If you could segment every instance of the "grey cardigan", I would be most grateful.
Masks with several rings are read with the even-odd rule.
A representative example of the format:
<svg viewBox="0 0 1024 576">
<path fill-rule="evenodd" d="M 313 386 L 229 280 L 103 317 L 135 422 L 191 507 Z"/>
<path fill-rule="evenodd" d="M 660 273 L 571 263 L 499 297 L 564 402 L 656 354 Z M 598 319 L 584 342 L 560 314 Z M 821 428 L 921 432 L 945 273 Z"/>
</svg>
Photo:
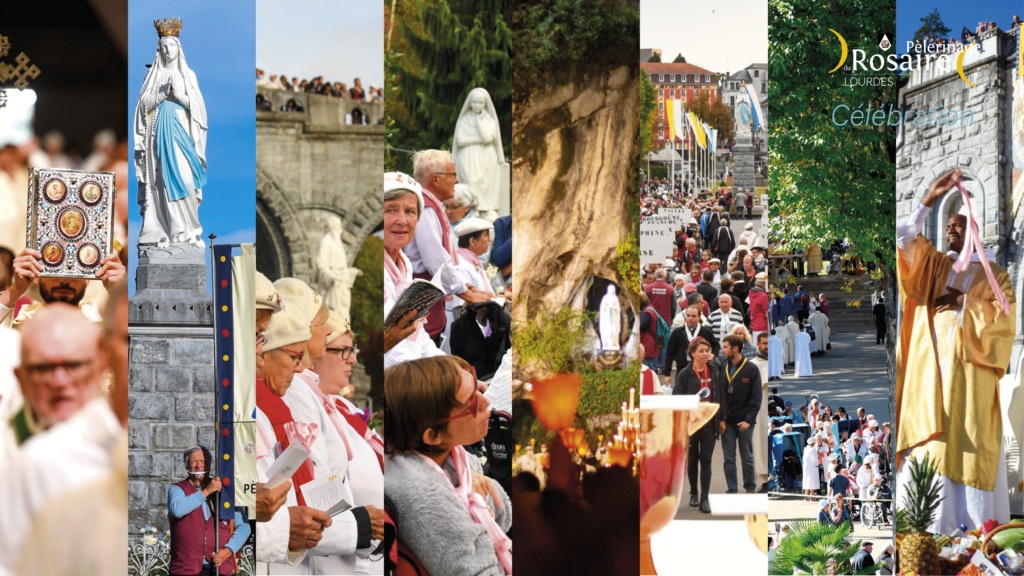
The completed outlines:
<svg viewBox="0 0 1024 576">
<path fill-rule="evenodd" d="M 398 537 L 412 550 L 432 576 L 504 576 L 504 571 L 496 554 L 491 540 L 484 528 L 475 522 L 469 512 L 458 499 L 450 482 L 447 482 L 418 455 L 413 453 L 398 453 L 387 457 L 384 480 L 385 495 L 397 512 Z M 497 509 L 491 497 L 487 497 L 488 506 L 495 512 L 495 522 L 506 533 L 512 524 L 512 509 L 510 500 L 499 484 L 495 482 L 494 486 L 501 499 L 502 508 Z M 468 461 L 473 472 L 482 473 L 482 468 L 477 458 L 471 454 Z M 443 468 L 451 474 L 453 468 L 447 461 Z"/>
</svg>

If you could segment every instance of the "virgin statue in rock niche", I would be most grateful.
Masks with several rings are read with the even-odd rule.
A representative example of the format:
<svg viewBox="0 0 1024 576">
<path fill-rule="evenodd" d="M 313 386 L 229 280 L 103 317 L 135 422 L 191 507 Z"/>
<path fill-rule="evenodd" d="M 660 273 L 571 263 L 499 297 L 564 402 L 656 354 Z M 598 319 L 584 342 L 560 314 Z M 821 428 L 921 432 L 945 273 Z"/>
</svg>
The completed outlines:
<svg viewBox="0 0 1024 576">
<path fill-rule="evenodd" d="M 456 126 L 452 150 L 452 154 L 459 180 L 470 188 L 480 200 L 477 209 L 481 216 L 492 222 L 496 217 L 499 206 L 499 167 L 504 158 L 498 119 L 494 106 L 488 92 L 483 88 L 475 88 L 469 94 L 460 113 Z"/>
<path fill-rule="evenodd" d="M 198 208 L 202 201 L 202 189 L 205 185 L 207 165 L 205 154 L 207 131 L 207 115 L 204 101 L 193 72 L 188 66 L 178 37 L 181 27 L 181 19 L 166 19 L 153 22 L 159 35 L 156 55 L 140 91 L 134 118 L 134 137 L 136 172 L 139 183 L 139 202 L 143 219 L 138 241 L 140 246 L 149 245 L 164 247 L 172 243 L 186 243 L 204 249 L 201 226 L 198 219 Z"/>
</svg>

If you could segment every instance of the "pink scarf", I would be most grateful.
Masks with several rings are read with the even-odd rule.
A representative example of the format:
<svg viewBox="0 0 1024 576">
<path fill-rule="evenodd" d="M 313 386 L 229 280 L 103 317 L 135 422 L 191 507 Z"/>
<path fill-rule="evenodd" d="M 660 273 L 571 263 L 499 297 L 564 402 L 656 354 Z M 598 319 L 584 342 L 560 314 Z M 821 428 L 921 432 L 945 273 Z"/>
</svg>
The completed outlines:
<svg viewBox="0 0 1024 576">
<path fill-rule="evenodd" d="M 424 206 L 432 209 L 441 226 L 441 239 L 443 248 L 448 252 L 451 257 L 453 266 L 459 264 L 459 259 L 452 241 L 452 235 L 450 223 L 448 221 L 442 204 L 431 192 L 424 188 L 423 193 Z"/>
<path fill-rule="evenodd" d="M 347 431 L 342 417 L 334 403 L 326 396 L 316 383 L 309 379 L 303 378 L 303 380 L 315 394 L 318 400 L 336 429 L 345 446 L 347 454 L 347 459 L 351 461 L 354 455 L 347 438 Z"/>
<path fill-rule="evenodd" d="M 462 503 L 470 512 L 475 522 L 479 524 L 484 528 L 494 544 L 495 552 L 506 574 L 512 574 L 512 542 L 504 533 L 494 520 L 484 497 L 472 490 L 472 478 L 470 469 L 468 465 L 468 455 L 462 446 L 457 446 L 452 450 L 451 455 L 459 485 L 453 487 L 456 494 Z M 440 466 L 431 458 L 417 454 L 425 461 L 450 485 L 450 480 Z"/>
<path fill-rule="evenodd" d="M 403 252 L 399 251 L 399 260 L 397 263 L 393 261 L 389 253 L 385 251 L 384 258 L 385 272 L 391 280 L 395 287 L 396 297 L 402 293 L 412 283 L 409 279 L 411 275 L 411 264 Z"/>
<path fill-rule="evenodd" d="M 960 189 L 962 204 L 966 208 L 968 224 L 967 237 L 959 257 L 953 267 L 954 272 L 961 273 L 972 260 L 972 252 L 977 252 L 981 264 L 991 287 L 1004 314 L 1010 315 L 1010 305 L 1005 295 L 1002 291 L 991 269 L 981 238 L 971 205 L 969 195 L 961 182 L 956 183 Z"/>
<path fill-rule="evenodd" d="M 473 270 L 479 275 L 479 279 L 484 283 L 480 286 L 473 286 L 478 290 L 486 292 L 492 292 L 491 287 L 486 275 L 485 268 L 479 259 L 479 257 L 467 248 L 459 248 L 458 253 L 476 268 Z"/>
</svg>

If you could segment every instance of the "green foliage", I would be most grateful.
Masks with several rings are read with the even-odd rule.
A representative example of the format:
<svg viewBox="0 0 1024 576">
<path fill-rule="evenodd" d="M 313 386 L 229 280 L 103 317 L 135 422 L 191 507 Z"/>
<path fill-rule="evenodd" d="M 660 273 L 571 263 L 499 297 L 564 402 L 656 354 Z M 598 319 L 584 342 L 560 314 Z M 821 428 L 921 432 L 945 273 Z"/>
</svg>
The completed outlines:
<svg viewBox="0 0 1024 576">
<path fill-rule="evenodd" d="M 660 63 L 662 62 L 661 55 L 660 53 L 655 52 L 648 58 L 647 62 L 652 63 Z"/>
<path fill-rule="evenodd" d="M 616 255 L 610 264 L 618 273 L 621 284 L 635 297 L 642 291 L 639 259 L 637 225 L 632 228 L 629 237 L 616 245 Z"/>
<path fill-rule="evenodd" d="M 512 5 L 511 0 L 422 0 L 398 5 L 392 17 L 396 23 L 391 49 L 394 54 L 387 61 L 386 73 L 391 87 L 386 99 L 386 116 L 395 123 L 388 134 L 388 145 L 393 148 L 416 150 L 431 148 L 450 148 L 456 122 L 463 103 L 471 90 L 478 87 L 487 89 L 497 111 L 504 149 L 510 151 L 512 78 L 511 53 L 512 32 L 505 19 Z M 392 158 L 389 168 L 411 169 L 404 158 Z"/>
<path fill-rule="evenodd" d="M 548 86 L 568 83 L 621 66 L 635 67 L 639 57 L 639 12 L 636 0 L 538 0 L 528 3 L 518 3 L 513 10 L 511 19 L 515 48 L 512 65 L 516 75 L 513 98 L 516 103 L 525 103 L 533 93 Z"/>
<path fill-rule="evenodd" d="M 769 125 L 769 187 L 773 196 L 769 206 L 774 235 L 786 239 L 789 248 L 804 248 L 814 243 L 824 247 L 836 238 L 847 237 L 864 259 L 890 269 L 895 265 L 895 128 L 886 126 L 835 126 L 830 115 L 840 103 L 854 109 L 873 110 L 896 104 L 897 91 L 895 75 L 892 86 L 844 86 L 847 76 L 840 71 L 829 75 L 840 59 L 840 42 L 828 29 L 836 29 L 849 43 L 849 49 L 860 48 L 876 53 L 875 37 L 884 30 L 894 37 L 895 5 L 888 0 L 857 0 L 850 2 L 813 3 L 788 0 L 769 0 L 769 59 L 771 118 Z"/>
<path fill-rule="evenodd" d="M 556 372 L 571 372 L 575 370 L 578 349 L 584 341 L 586 330 L 585 322 L 589 321 L 588 312 L 577 311 L 565 306 L 553 316 L 535 317 L 524 325 L 516 326 L 512 332 L 512 345 L 519 355 L 521 363 L 525 364 L 531 361 L 536 361 Z"/>
<path fill-rule="evenodd" d="M 653 133 L 658 122 L 658 112 L 656 90 L 650 79 L 650 75 L 646 71 L 641 69 L 640 80 L 640 101 L 639 105 L 640 129 L 640 159 L 645 158 L 650 151 L 653 144 Z"/>
<path fill-rule="evenodd" d="M 639 384 L 639 364 L 635 364 L 624 370 L 613 370 L 598 371 L 590 365 L 580 361 L 582 349 L 585 341 L 587 323 L 592 321 L 593 313 L 574 310 L 566 306 L 553 316 L 538 318 L 523 326 L 518 326 L 512 331 L 513 345 L 519 355 L 521 363 L 537 362 L 554 372 L 569 372 L 578 374 L 582 380 L 582 385 L 577 413 L 579 418 L 617 412 L 622 402 L 628 399 L 628 389 Z M 533 435 L 537 431 L 531 430 L 525 431 Z M 638 278 L 638 272 L 634 272 L 632 277 Z M 522 434 L 516 438 L 526 438 Z"/>
<path fill-rule="evenodd" d="M 367 238 L 355 259 L 354 266 L 364 272 L 356 279 L 351 292 L 351 324 L 356 336 L 356 341 L 360 349 L 359 361 L 371 379 L 371 396 L 376 406 L 384 407 L 383 374 L 383 270 L 381 264 L 383 260 L 383 244 L 381 240 L 372 235 Z"/>
<path fill-rule="evenodd" d="M 584 367 L 578 372 L 583 381 L 577 413 L 579 417 L 586 418 L 590 416 L 620 412 L 622 402 L 628 400 L 630 388 L 638 388 L 640 380 L 640 362 L 634 362 L 625 370 L 614 370 L 597 371 L 589 367 Z"/>
<path fill-rule="evenodd" d="M 679 52 L 673 61 L 673 63 L 686 63 L 686 58 L 680 53 Z"/>
<path fill-rule="evenodd" d="M 948 38 L 951 31 L 943 22 L 937 7 L 930 12 L 925 16 L 920 18 L 922 24 L 915 32 L 913 38 L 915 42 L 922 42 L 925 35 L 929 36 L 933 40 L 937 38 Z"/>
<path fill-rule="evenodd" d="M 835 574 L 873 574 L 881 567 L 881 563 L 859 572 L 851 572 L 850 560 L 860 548 L 860 541 L 852 542 L 850 536 L 851 528 L 848 522 L 838 526 L 820 523 L 811 519 L 798 519 L 789 523 L 789 534 L 781 540 L 768 569 L 769 575 L 814 574 L 829 574 L 829 560 L 834 560 Z"/>
</svg>

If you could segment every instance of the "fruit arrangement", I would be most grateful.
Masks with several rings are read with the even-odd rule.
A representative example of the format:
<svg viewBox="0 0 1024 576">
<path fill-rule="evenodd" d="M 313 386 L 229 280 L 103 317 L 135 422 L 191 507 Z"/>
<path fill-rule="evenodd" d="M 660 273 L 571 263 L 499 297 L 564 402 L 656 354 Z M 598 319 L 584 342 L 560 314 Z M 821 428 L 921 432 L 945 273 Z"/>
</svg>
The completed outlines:
<svg viewBox="0 0 1024 576">
<path fill-rule="evenodd" d="M 998 573 L 1007 576 L 1024 576 L 1024 520 L 1018 520 L 1002 525 L 992 518 L 975 530 L 967 530 L 966 525 L 961 524 L 958 531 L 950 536 L 929 534 L 927 530 L 942 499 L 939 495 L 939 485 L 936 481 L 936 470 L 927 457 L 910 463 L 911 482 L 903 499 L 895 542 L 903 575 L 955 574 L 959 576 L 991 576 Z"/>
</svg>

